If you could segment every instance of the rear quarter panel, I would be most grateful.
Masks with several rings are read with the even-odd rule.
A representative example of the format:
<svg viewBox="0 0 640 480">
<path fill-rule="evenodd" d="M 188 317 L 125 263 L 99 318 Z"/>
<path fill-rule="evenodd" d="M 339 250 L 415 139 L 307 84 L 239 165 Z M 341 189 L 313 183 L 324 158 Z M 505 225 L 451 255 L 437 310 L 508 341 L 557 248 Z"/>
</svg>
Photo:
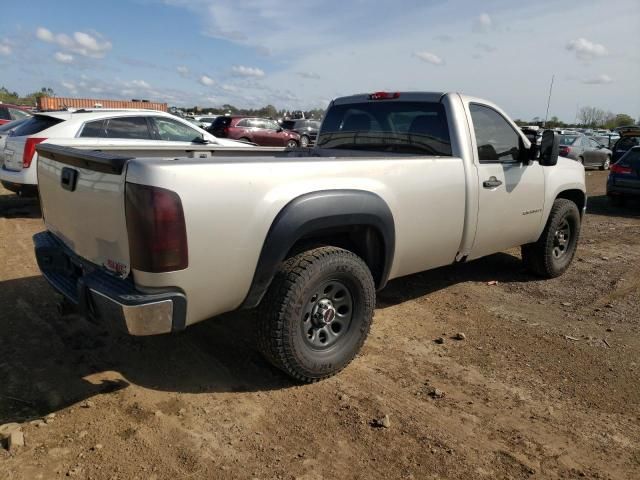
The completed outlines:
<svg viewBox="0 0 640 480">
<path fill-rule="evenodd" d="M 309 192 L 338 189 L 356 189 L 375 193 L 388 204 L 394 216 L 396 240 L 396 251 L 390 274 L 392 278 L 452 263 L 460 246 L 465 218 L 465 187 L 463 161 L 458 157 L 398 157 L 393 159 L 377 159 L 285 158 L 262 161 L 242 158 L 202 162 L 185 160 L 165 161 L 138 159 L 128 164 L 127 181 L 164 187 L 177 192 L 182 200 L 185 216 L 189 249 L 189 267 L 185 270 L 163 274 L 151 274 L 133 270 L 134 280 L 139 288 L 177 286 L 185 291 L 188 301 L 187 325 L 236 308 L 242 303 L 249 290 L 263 244 L 273 220 L 281 209 L 294 198 Z"/>
</svg>

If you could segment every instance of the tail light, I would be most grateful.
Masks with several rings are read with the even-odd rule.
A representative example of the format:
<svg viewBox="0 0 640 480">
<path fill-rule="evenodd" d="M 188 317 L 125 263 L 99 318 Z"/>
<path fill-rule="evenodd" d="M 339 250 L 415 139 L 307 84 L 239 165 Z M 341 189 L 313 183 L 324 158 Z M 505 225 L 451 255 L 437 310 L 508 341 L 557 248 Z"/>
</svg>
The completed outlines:
<svg viewBox="0 0 640 480">
<path fill-rule="evenodd" d="M 132 268 L 146 272 L 159 273 L 185 269 L 188 265 L 188 252 L 185 220 L 180 198 L 175 192 L 161 188 L 131 183 L 127 183 L 125 195 L 126 199 L 125 209 Z"/>
<path fill-rule="evenodd" d="M 562 156 L 566 156 L 565 157 L 569 155 L 571 151 L 571 148 L 567 146 L 560 146 L 559 150 L 559 154 Z"/>
<path fill-rule="evenodd" d="M 381 100 L 392 99 L 396 99 L 400 97 L 400 93 L 398 92 L 393 93 L 387 92 L 376 92 L 374 93 L 369 95 L 369 99 L 372 100 Z"/>
<path fill-rule="evenodd" d="M 620 165 L 616 163 L 616 164 L 611 165 L 610 170 L 611 173 L 618 174 L 631 174 L 632 170 L 631 166 L 624 165 Z"/>
<path fill-rule="evenodd" d="M 23 161 L 22 159 L 23 168 L 29 168 L 32 162 L 35 152 L 36 145 L 48 139 L 46 138 L 28 138 L 25 143 L 23 154 Z"/>
</svg>

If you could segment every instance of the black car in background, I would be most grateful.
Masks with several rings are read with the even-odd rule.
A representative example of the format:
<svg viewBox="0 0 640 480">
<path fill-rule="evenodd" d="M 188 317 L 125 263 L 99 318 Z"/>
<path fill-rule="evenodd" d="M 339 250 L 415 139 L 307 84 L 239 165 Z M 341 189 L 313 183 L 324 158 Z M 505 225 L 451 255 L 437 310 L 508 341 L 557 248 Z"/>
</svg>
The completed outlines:
<svg viewBox="0 0 640 480">
<path fill-rule="evenodd" d="M 630 197 L 640 198 L 640 146 L 634 146 L 627 151 L 611 168 L 607 183 L 607 196 L 614 205 L 620 206 L 624 204 L 626 199 Z"/>
<path fill-rule="evenodd" d="M 281 126 L 285 129 L 294 131 L 300 135 L 300 147 L 310 147 L 315 143 L 320 126 L 320 121 L 305 119 L 300 119 L 298 120 L 284 120 L 280 122 Z"/>
<path fill-rule="evenodd" d="M 640 146 L 640 126 L 636 127 L 625 127 L 620 133 L 621 138 L 618 140 L 612 148 L 613 153 L 612 162 L 613 163 L 617 162 L 627 151 L 636 146 Z"/>
</svg>

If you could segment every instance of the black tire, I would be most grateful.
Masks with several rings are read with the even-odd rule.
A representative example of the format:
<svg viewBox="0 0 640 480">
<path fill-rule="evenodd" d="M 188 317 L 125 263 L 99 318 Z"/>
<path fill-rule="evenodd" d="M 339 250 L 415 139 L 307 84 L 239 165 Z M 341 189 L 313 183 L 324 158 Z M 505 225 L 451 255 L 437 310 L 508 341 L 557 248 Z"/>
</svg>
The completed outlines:
<svg viewBox="0 0 640 480">
<path fill-rule="evenodd" d="M 522 258 L 525 265 L 532 273 L 545 278 L 554 278 L 560 276 L 566 271 L 574 257 L 580 232 L 581 220 L 580 214 L 575 203 L 566 199 L 556 199 L 552 207 L 546 226 L 537 242 L 521 246 Z"/>
<path fill-rule="evenodd" d="M 609 194 L 608 199 L 611 204 L 612 205 L 616 207 L 621 207 L 625 205 L 626 201 L 625 197 L 621 195 L 610 195 Z"/>
<path fill-rule="evenodd" d="M 242 137 L 238 140 L 241 141 L 246 142 L 253 143 L 249 138 L 245 137 Z"/>
<path fill-rule="evenodd" d="M 310 140 L 308 136 L 304 135 L 300 137 L 300 146 L 303 148 L 307 148 L 309 145 L 310 144 Z"/>
<path fill-rule="evenodd" d="M 581 156 L 578 157 L 578 162 L 583 165 L 584 165 L 584 158 Z"/>
<path fill-rule="evenodd" d="M 605 170 L 609 170 L 611 162 L 611 158 L 608 154 L 604 162 L 600 167 L 600 170 L 605 171 Z"/>
<path fill-rule="evenodd" d="M 286 142 L 286 148 L 297 148 L 299 144 L 298 141 L 294 140 L 295 139 L 291 139 Z"/>
<path fill-rule="evenodd" d="M 286 260 L 281 266 L 259 308 L 263 313 L 258 320 L 258 346 L 263 355 L 275 366 L 298 381 L 310 383 L 335 375 L 347 366 L 359 352 L 369 332 L 373 317 L 376 297 L 374 280 L 365 262 L 352 252 L 336 247 L 320 247 L 297 254 Z M 326 306 L 333 301 L 337 305 L 332 314 Z M 326 341 L 322 344 L 323 332 Z"/>
</svg>

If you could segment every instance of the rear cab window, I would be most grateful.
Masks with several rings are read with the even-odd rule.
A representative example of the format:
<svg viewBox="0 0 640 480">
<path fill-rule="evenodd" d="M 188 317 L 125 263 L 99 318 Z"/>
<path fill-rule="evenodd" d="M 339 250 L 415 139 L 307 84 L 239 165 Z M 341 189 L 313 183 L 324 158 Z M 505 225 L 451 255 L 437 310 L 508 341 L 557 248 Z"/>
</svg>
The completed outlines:
<svg viewBox="0 0 640 480">
<path fill-rule="evenodd" d="M 33 117 L 27 120 L 16 128 L 12 133 L 12 136 L 26 136 L 39 133 L 53 126 L 63 122 L 63 120 L 61 119 L 44 115 L 34 115 Z"/>
<path fill-rule="evenodd" d="M 418 102 L 402 101 L 384 102 L 377 101 L 334 105 L 327 112 L 316 145 L 321 148 L 362 150 L 369 151 L 403 153 L 421 155 L 452 156 L 451 144 L 446 113 L 443 105 L 435 102 Z"/>
</svg>

